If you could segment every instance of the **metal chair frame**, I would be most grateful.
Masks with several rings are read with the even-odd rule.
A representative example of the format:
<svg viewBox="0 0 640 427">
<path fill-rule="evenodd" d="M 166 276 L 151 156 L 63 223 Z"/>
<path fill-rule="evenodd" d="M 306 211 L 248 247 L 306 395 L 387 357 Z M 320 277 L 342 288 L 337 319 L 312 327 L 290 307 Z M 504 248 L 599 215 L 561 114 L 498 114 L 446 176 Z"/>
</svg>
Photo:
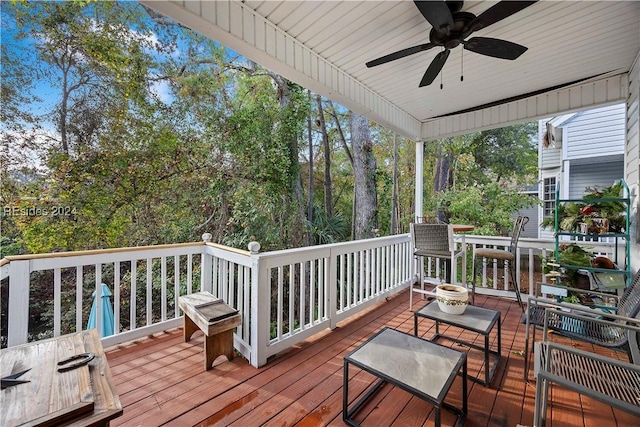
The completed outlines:
<svg viewBox="0 0 640 427">
<path fill-rule="evenodd" d="M 617 316 L 613 320 L 599 319 L 547 307 L 544 316 L 544 329 L 541 356 L 543 361 L 537 378 L 533 427 L 541 427 L 545 425 L 548 399 L 548 390 L 550 383 L 570 389 L 624 411 L 640 416 L 640 350 L 638 338 L 640 334 L 640 319 Z M 615 330 L 624 330 L 622 335 L 627 336 L 630 349 L 630 363 L 556 343 L 546 341 L 549 326 L 556 321 L 559 316 L 575 325 L 578 322 L 600 325 L 600 329 Z"/>
<path fill-rule="evenodd" d="M 516 276 L 516 264 L 518 255 L 517 250 L 518 242 L 525 225 L 529 222 L 529 218 L 525 216 L 518 216 L 514 222 L 514 226 L 511 237 L 509 248 L 504 250 L 491 248 L 478 248 L 474 249 L 473 266 L 472 291 L 472 304 L 475 304 L 475 295 L 477 275 L 479 264 L 478 259 L 482 258 L 484 266 L 487 259 L 501 260 L 505 262 L 505 268 L 509 268 L 509 273 L 510 279 L 513 284 L 518 303 L 524 312 L 524 305 L 520 294 L 519 283 Z"/>
</svg>

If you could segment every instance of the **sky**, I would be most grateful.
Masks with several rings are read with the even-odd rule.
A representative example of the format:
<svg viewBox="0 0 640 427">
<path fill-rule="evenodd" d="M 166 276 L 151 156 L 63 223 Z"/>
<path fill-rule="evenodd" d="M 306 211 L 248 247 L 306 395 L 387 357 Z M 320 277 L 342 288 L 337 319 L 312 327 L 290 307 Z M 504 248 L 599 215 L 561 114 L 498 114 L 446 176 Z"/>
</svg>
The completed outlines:
<svg viewBox="0 0 640 427">
<path fill-rule="evenodd" d="M 26 62 L 34 64 L 38 61 L 36 48 L 38 40 L 32 37 L 22 40 L 18 40 L 16 36 L 17 31 L 14 20 L 8 14 L 3 12 L 1 15 L 1 32 L 0 39 L 2 43 L 9 47 L 10 54 L 20 58 L 21 62 Z M 35 80 L 33 91 L 42 100 L 39 102 L 34 102 L 30 107 L 32 112 L 39 114 L 45 114 L 53 109 L 59 98 L 60 90 L 55 87 L 45 78 Z M 153 83 L 151 90 L 158 95 L 163 102 L 170 103 L 172 98 L 170 88 L 167 82 L 163 81 Z M 155 38 L 150 41 L 158 41 L 158 36 L 154 34 Z M 175 55 L 179 54 L 178 50 Z"/>
</svg>

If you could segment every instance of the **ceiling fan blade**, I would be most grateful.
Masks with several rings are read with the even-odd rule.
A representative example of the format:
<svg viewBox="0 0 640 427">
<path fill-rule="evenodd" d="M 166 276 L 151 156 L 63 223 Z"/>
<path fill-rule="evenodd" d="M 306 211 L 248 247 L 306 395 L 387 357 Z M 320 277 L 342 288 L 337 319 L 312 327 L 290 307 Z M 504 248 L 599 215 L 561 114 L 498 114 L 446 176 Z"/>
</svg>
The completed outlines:
<svg viewBox="0 0 640 427">
<path fill-rule="evenodd" d="M 475 31 L 487 27 L 516 13 L 537 2 L 535 1 L 509 1 L 503 0 L 488 9 L 476 17 L 468 26 Z"/>
<path fill-rule="evenodd" d="M 463 42 L 465 49 L 480 54 L 501 59 L 514 60 L 523 54 L 529 48 L 518 44 L 504 40 L 492 38 L 480 37 L 475 37 Z"/>
<path fill-rule="evenodd" d="M 419 87 L 430 85 L 441 71 L 450 53 L 450 49 L 447 49 L 439 53 L 438 53 L 429 66 L 424 75 L 419 85 Z"/>
<path fill-rule="evenodd" d="M 420 12 L 436 31 L 443 33 L 448 34 L 454 25 L 452 14 L 445 1 L 413 1 Z"/>
<path fill-rule="evenodd" d="M 429 43 L 425 44 L 419 45 L 407 48 L 381 57 L 368 62 L 365 65 L 369 68 L 402 58 L 422 51 L 430 49 L 436 45 Z"/>
</svg>

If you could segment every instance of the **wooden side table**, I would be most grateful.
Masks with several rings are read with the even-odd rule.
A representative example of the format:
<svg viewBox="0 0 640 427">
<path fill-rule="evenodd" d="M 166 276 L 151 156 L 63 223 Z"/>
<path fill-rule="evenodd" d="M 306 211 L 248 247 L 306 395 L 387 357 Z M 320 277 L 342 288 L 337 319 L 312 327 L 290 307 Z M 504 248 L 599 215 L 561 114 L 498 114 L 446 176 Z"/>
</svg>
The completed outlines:
<svg viewBox="0 0 640 427">
<path fill-rule="evenodd" d="M 110 421 L 122 415 L 123 411 L 97 329 L 91 329 L 84 331 L 29 343 L 0 350 L 0 377 L 5 377 L 11 374 L 26 369 L 30 369 L 18 379 L 30 382 L 12 386 L 0 392 L 0 426 L 29 425 L 101 426 L 108 426 Z M 86 365 L 64 372 L 57 372 L 57 363 L 65 358 L 90 351 L 96 356 Z"/>
<path fill-rule="evenodd" d="M 241 324 L 241 314 L 221 300 L 215 297 L 209 292 L 205 291 L 179 297 L 178 301 L 179 307 L 184 311 L 184 321 L 183 334 L 185 342 L 189 341 L 193 333 L 199 329 L 205 334 L 204 347 L 205 358 L 204 365 L 205 370 L 212 369 L 214 360 L 221 355 L 226 356 L 228 360 L 232 360 L 234 356 L 234 346 L 233 329 Z"/>
</svg>

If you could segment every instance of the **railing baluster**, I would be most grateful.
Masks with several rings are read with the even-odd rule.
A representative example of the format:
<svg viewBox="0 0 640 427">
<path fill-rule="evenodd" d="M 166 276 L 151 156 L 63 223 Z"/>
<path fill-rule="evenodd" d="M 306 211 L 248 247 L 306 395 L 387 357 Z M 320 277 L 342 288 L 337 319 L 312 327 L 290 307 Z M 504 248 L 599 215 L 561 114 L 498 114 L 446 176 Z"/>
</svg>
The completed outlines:
<svg viewBox="0 0 640 427">
<path fill-rule="evenodd" d="M 137 326 L 136 315 L 137 289 L 137 260 L 133 259 L 135 260 L 131 260 L 131 285 L 130 308 L 130 330 L 135 330 Z"/>
<path fill-rule="evenodd" d="M 277 270 L 277 305 L 276 322 L 277 338 L 282 338 L 282 333 L 283 299 L 283 268 L 281 265 Z"/>
<path fill-rule="evenodd" d="M 147 326 L 151 325 L 153 321 L 152 296 L 152 282 L 153 262 L 152 258 L 147 258 L 146 261 L 146 324 Z"/>
<path fill-rule="evenodd" d="M 101 265 L 103 265 L 99 263 L 95 265 L 95 292 L 96 314 L 96 327 L 99 332 L 99 334 L 102 329 L 102 323 L 103 319 L 102 312 L 102 285 L 101 287 L 102 279 L 102 270 Z"/>
<path fill-rule="evenodd" d="M 294 264 L 289 264 L 289 274 L 288 289 L 289 299 L 288 303 L 289 307 L 288 313 L 289 333 L 291 335 L 293 335 L 294 330 L 295 308 L 294 304 L 295 288 L 295 271 Z"/>
<path fill-rule="evenodd" d="M 178 303 L 178 299 L 181 294 L 180 291 L 180 256 L 175 254 L 174 259 L 174 313 L 174 317 L 178 317 L 180 315 L 180 311 Z"/>
<path fill-rule="evenodd" d="M 315 290 L 317 282 L 315 276 L 315 261 L 310 261 L 310 281 L 309 285 L 310 291 L 310 296 L 309 319 L 309 324 L 312 325 L 315 323 L 315 318 L 314 314 L 316 305 L 315 304 L 316 299 Z"/>
<path fill-rule="evenodd" d="M 163 321 L 167 320 L 167 266 L 166 257 L 162 256 L 161 259 L 161 320 Z"/>
<path fill-rule="evenodd" d="M 188 253 L 187 258 L 187 278 L 186 276 L 187 282 L 187 294 L 191 294 L 193 292 L 192 281 L 193 268 L 192 261 L 193 263 L 192 255 Z"/>
<path fill-rule="evenodd" d="M 76 297 L 75 299 L 76 303 L 75 307 L 76 311 L 76 332 L 79 332 L 83 330 L 82 308 L 83 298 L 83 266 L 79 264 L 76 268 Z"/>
<path fill-rule="evenodd" d="M 61 332 L 61 268 L 54 268 L 54 302 L 54 337 L 60 336 Z"/>
<path fill-rule="evenodd" d="M 299 299 L 300 303 L 299 312 L 299 317 L 300 329 L 303 330 L 306 328 L 306 300 L 307 278 L 307 262 L 300 262 L 300 282 Z"/>
<path fill-rule="evenodd" d="M 120 290 L 120 262 L 116 261 L 114 264 L 114 288 L 113 292 L 114 298 L 114 333 L 117 334 L 121 331 L 120 324 L 121 293 Z"/>
</svg>

